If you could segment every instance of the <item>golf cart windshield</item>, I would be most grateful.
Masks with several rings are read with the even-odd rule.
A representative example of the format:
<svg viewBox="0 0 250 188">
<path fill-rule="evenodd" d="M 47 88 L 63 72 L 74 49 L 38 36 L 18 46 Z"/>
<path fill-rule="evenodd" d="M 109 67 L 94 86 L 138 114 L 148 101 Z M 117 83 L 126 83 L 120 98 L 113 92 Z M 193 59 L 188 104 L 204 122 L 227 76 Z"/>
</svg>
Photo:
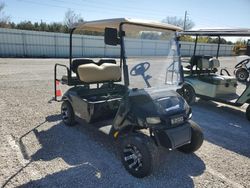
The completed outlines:
<svg viewBox="0 0 250 188">
<path fill-rule="evenodd" d="M 167 89 L 175 89 L 181 84 L 180 64 L 178 50 L 178 43 L 176 40 L 176 35 L 175 31 L 167 30 L 162 30 L 152 31 L 151 27 L 149 32 L 146 27 L 140 27 L 132 32 L 127 32 L 125 26 L 124 29 L 126 33 L 125 40 L 125 47 L 127 66 L 128 64 L 129 82 L 130 80 L 129 87 L 132 88 L 138 88 Z"/>
<path fill-rule="evenodd" d="M 127 86 L 131 88 L 161 88 L 175 90 L 183 81 L 180 73 L 181 67 L 180 65 L 178 41 L 176 39 L 176 31 L 182 31 L 179 27 L 164 23 L 145 20 L 140 20 L 124 18 L 114 18 L 116 19 L 96 20 L 98 21 L 85 22 L 78 25 L 72 30 L 71 34 L 70 45 L 72 46 L 72 33 L 77 30 L 93 31 L 95 33 L 101 33 L 105 34 L 104 39 L 105 44 L 104 49 L 104 53 L 112 51 L 112 57 L 116 52 L 120 54 L 120 66 L 123 74 L 120 80 Z M 72 63 L 72 48 L 70 50 L 70 63 Z"/>
</svg>

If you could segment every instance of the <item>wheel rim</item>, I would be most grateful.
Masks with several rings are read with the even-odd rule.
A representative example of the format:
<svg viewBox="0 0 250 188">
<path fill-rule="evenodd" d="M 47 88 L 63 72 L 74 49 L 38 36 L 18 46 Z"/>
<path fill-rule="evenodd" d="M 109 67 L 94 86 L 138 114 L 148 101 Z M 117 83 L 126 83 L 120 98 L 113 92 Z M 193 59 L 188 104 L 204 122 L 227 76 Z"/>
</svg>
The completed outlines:
<svg viewBox="0 0 250 188">
<path fill-rule="evenodd" d="M 138 171 L 141 167 L 142 169 L 142 155 L 138 148 L 135 146 L 133 146 L 129 144 L 130 145 L 128 145 L 123 149 L 124 161 L 128 167 L 130 169 L 134 169 L 132 170 Z"/>
<path fill-rule="evenodd" d="M 245 80 L 246 78 L 246 76 L 243 72 L 239 74 L 239 78 L 242 80 Z"/>
<path fill-rule="evenodd" d="M 63 121 L 67 121 L 69 117 L 69 114 L 67 106 L 63 106 L 62 109 L 62 115 Z"/>
</svg>

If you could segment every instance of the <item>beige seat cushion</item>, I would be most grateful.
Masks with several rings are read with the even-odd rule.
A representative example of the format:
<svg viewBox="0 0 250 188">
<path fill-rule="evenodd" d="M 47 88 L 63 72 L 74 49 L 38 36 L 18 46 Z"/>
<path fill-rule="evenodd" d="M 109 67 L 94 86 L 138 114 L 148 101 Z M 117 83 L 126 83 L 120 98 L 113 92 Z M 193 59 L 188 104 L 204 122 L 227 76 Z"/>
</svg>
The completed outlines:
<svg viewBox="0 0 250 188">
<path fill-rule="evenodd" d="M 108 81 L 116 81 L 120 80 L 121 76 L 121 69 L 119 65 L 115 64 L 108 63 L 104 63 L 99 66 L 93 63 L 89 63 L 91 64 L 85 64 L 78 66 L 77 70 L 80 80 L 87 83 L 103 82 Z"/>
</svg>

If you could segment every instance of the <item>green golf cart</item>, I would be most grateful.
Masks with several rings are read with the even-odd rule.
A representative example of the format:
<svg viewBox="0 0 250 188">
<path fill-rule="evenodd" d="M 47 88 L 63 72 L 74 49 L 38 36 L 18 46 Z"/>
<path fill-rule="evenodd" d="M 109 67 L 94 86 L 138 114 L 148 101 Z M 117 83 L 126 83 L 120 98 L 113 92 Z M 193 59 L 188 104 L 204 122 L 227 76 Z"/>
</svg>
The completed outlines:
<svg viewBox="0 0 250 188">
<path fill-rule="evenodd" d="M 83 121 L 87 124 L 93 126 L 120 142 L 120 153 L 122 162 L 126 170 L 135 177 L 141 178 L 150 174 L 153 169 L 157 167 L 158 157 L 158 147 L 164 147 L 170 149 L 177 149 L 186 153 L 191 153 L 199 149 L 203 141 L 203 134 L 200 127 L 196 123 L 191 120 L 192 113 L 191 109 L 184 99 L 175 91 L 181 87 L 183 82 L 183 78 L 179 52 L 179 48 L 177 31 L 182 29 L 172 25 L 157 22 L 120 18 L 114 19 L 100 20 L 82 23 L 73 28 L 70 33 L 70 37 L 69 66 L 58 64 L 55 65 L 55 100 L 62 102 L 61 109 L 63 123 L 70 126 Z M 77 47 L 71 44 L 78 41 L 73 36 L 73 33 L 83 34 L 79 30 L 99 32 L 104 33 L 104 42 L 106 46 L 119 52 L 119 59 L 111 58 L 104 58 L 96 59 L 73 57 L 74 51 Z M 158 34 L 163 33 L 167 49 L 160 53 L 158 57 L 153 56 L 149 57 L 144 55 L 134 57 L 133 53 L 139 50 L 140 54 L 145 53 L 149 53 L 152 51 L 146 51 L 148 48 L 141 49 L 135 48 L 136 43 L 142 39 L 130 39 L 135 36 L 139 36 L 143 32 L 151 32 L 153 31 Z M 64 93 L 61 100 L 57 98 L 58 82 L 71 87 Z M 58 79 L 58 67 L 66 68 L 68 74 Z"/>
<path fill-rule="evenodd" d="M 238 87 L 237 79 L 229 73 L 229 71 L 224 68 L 220 68 L 220 62 L 218 58 L 219 55 L 221 36 L 227 37 L 238 36 L 250 37 L 250 29 L 244 29 L 242 30 L 214 30 L 186 31 L 181 33 L 181 35 L 195 36 L 195 42 L 194 51 L 192 56 L 187 66 L 184 67 L 184 79 L 185 81 L 182 89 L 178 90 L 180 94 L 184 97 L 189 104 L 194 103 L 196 96 L 203 99 L 216 101 L 227 104 L 235 106 L 241 106 L 246 103 L 249 104 L 250 102 L 250 92 L 249 81 L 245 83 L 246 88 L 243 92 L 239 93 L 237 89 Z M 196 55 L 197 42 L 199 36 L 219 37 L 216 58 L 208 54 L 200 55 Z M 246 116 L 249 121 L 250 119 L 250 105 L 247 106 L 246 112 Z M 217 70 L 221 69 L 220 72 Z"/>
</svg>

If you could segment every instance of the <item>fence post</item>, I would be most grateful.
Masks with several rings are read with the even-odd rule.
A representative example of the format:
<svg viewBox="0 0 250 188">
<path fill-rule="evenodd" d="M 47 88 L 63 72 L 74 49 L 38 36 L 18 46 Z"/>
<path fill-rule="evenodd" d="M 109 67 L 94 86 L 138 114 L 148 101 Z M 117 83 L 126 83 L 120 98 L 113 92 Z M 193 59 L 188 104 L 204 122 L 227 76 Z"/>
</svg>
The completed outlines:
<svg viewBox="0 0 250 188">
<path fill-rule="evenodd" d="M 55 33 L 54 35 L 54 46 L 55 58 L 57 57 L 57 38 Z"/>
<path fill-rule="evenodd" d="M 82 51 L 82 57 L 84 57 L 84 36 L 81 37 Z"/>
<path fill-rule="evenodd" d="M 23 57 L 26 57 L 27 55 L 27 48 L 26 35 L 23 31 L 22 33 L 22 37 L 23 49 Z"/>
<path fill-rule="evenodd" d="M 141 38 L 141 55 L 142 57 L 143 47 L 143 40 Z"/>
<path fill-rule="evenodd" d="M 155 40 L 155 46 L 154 53 L 155 57 L 157 53 L 157 46 L 158 42 L 156 41 Z"/>
<path fill-rule="evenodd" d="M 191 49 L 192 45 L 193 44 L 189 43 L 189 56 L 191 56 Z"/>
</svg>

